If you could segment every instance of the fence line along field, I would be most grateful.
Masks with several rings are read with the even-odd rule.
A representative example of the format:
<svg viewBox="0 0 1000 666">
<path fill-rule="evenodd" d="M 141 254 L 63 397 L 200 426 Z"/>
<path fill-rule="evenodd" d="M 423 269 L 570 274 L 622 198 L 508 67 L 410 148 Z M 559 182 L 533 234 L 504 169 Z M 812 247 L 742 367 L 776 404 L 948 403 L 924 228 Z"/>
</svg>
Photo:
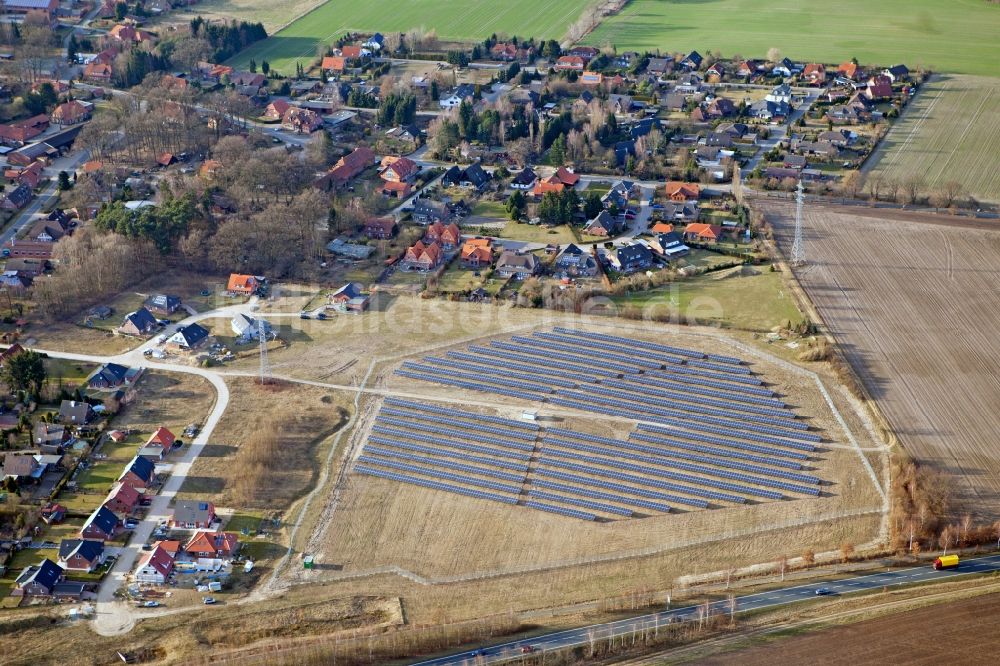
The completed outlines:
<svg viewBox="0 0 1000 666">
<path fill-rule="evenodd" d="M 899 62 L 950 72 L 1000 77 L 1000 61 L 996 56 L 997 36 L 1000 32 L 1000 6 L 983 0 L 956 0 L 947 4 L 947 12 L 937 0 L 844 0 L 835 5 L 819 0 L 776 1 L 772 0 L 632 0 L 619 15 L 606 19 L 585 41 L 595 45 L 613 44 L 620 50 L 655 50 L 685 52 L 693 49 L 719 51 L 728 56 L 763 57 L 773 47 L 792 59 L 838 62 L 854 57 L 863 63 L 871 62 L 887 65 Z"/>
<path fill-rule="evenodd" d="M 920 91 L 899 122 L 894 125 L 881 144 L 872 172 L 904 182 L 914 178 L 922 180 L 928 192 L 950 181 L 961 183 L 967 193 L 979 199 L 1000 202 L 1000 79 L 963 76 L 939 76 Z"/>
<path fill-rule="evenodd" d="M 438 39 L 449 41 L 478 41 L 494 33 L 535 37 L 539 39 L 561 38 L 569 26 L 578 19 L 591 0 L 551 0 L 544 2 L 529 0 L 512 0 L 504 3 L 476 0 L 456 4 L 450 0 L 414 0 L 396 4 L 388 12 L 386 6 L 375 2 L 354 2 L 350 0 L 329 0 L 267 39 L 240 53 L 228 64 L 244 68 L 252 58 L 259 63 L 267 59 L 272 69 L 287 74 L 293 72 L 297 61 L 306 66 L 317 54 L 317 48 L 333 41 L 347 31 L 382 32 L 405 32 L 417 28 L 436 31 Z"/>
<path fill-rule="evenodd" d="M 1000 357 L 994 334 L 1000 327 L 1000 233 L 985 225 L 973 226 L 928 215 L 892 215 L 892 219 L 878 218 L 878 214 L 833 207 L 815 207 L 803 216 L 807 264 L 796 273 L 824 321 L 888 419 L 906 452 L 955 479 L 958 510 L 991 517 L 1000 509 L 1000 451 L 995 440 L 1000 428 L 1000 388 L 996 375 Z M 794 224 L 794 206 L 773 205 L 767 211 L 782 246 L 789 248 Z"/>
</svg>

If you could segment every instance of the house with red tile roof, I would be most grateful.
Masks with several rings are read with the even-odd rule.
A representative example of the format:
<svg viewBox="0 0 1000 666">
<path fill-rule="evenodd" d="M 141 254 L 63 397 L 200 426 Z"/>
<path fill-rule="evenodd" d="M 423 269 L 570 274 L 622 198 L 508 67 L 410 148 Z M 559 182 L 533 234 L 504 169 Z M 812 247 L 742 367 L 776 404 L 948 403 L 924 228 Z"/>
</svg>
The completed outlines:
<svg viewBox="0 0 1000 666">
<path fill-rule="evenodd" d="M 568 168 L 562 166 L 557 169 L 554 177 L 556 178 L 566 186 L 570 188 L 574 187 L 578 184 L 580 177 Z"/>
<path fill-rule="evenodd" d="M 364 228 L 365 235 L 369 238 L 382 240 L 391 238 L 395 235 L 397 228 L 397 223 L 393 217 L 381 217 L 377 218 L 372 218 L 367 221 Z"/>
<path fill-rule="evenodd" d="M 71 101 L 58 105 L 53 111 L 51 115 L 51 121 L 55 123 L 63 126 L 76 124 L 84 122 L 90 118 L 91 114 L 91 107 L 76 100 Z"/>
<path fill-rule="evenodd" d="M 13 123 L 0 125 L 0 141 L 13 145 L 23 145 L 35 137 L 43 133 L 49 126 L 49 117 L 43 113 L 30 118 L 17 121 Z"/>
<path fill-rule="evenodd" d="M 358 175 L 375 163 L 375 153 L 366 146 L 358 146 L 349 154 L 340 158 L 336 164 L 322 177 L 315 183 L 316 187 L 328 191 L 332 189 L 338 189 L 345 186 Z"/>
<path fill-rule="evenodd" d="M 227 293 L 234 295 L 238 295 L 249 296 L 254 294 L 260 286 L 258 279 L 254 276 L 234 273 L 229 276 L 227 284 Z"/>
<path fill-rule="evenodd" d="M 459 227 L 453 223 L 446 225 L 439 221 L 436 221 L 428 226 L 422 241 L 429 244 L 439 243 L 443 249 L 448 250 L 453 249 L 458 246 L 461 241 L 461 233 Z"/>
<path fill-rule="evenodd" d="M 888 76 L 882 75 L 878 75 L 870 78 L 864 91 L 864 95 L 871 100 L 887 98 L 891 97 L 893 93 L 891 81 Z"/>
<path fill-rule="evenodd" d="M 586 63 L 582 57 L 578 56 L 567 55 L 559 57 L 554 65 L 554 69 L 558 71 L 571 71 L 582 72 Z"/>
<path fill-rule="evenodd" d="M 385 196 L 400 199 L 407 199 L 412 193 L 411 183 L 399 181 L 383 181 L 381 192 Z"/>
<path fill-rule="evenodd" d="M 274 122 L 282 120 L 284 115 L 291 106 L 286 100 L 280 99 L 276 99 L 267 105 L 261 117 L 265 120 Z"/>
<path fill-rule="evenodd" d="M 141 557 L 134 577 L 136 582 L 141 583 L 160 585 L 166 584 L 173 570 L 175 558 L 168 550 L 158 543 L 153 549 Z"/>
<path fill-rule="evenodd" d="M 130 514 L 139 503 L 143 495 L 138 490 L 127 484 L 122 482 L 117 482 L 113 487 L 103 504 L 103 506 L 120 516 L 126 516 Z"/>
<path fill-rule="evenodd" d="M 562 192 L 566 187 L 558 178 L 558 177 L 554 175 L 544 180 L 537 180 L 532 192 L 535 197 L 540 197 L 549 192 L 558 193 Z"/>
<path fill-rule="evenodd" d="M 86 65 L 83 72 L 83 78 L 88 81 L 104 83 L 110 82 L 113 74 L 111 64 L 101 63 L 95 61 Z"/>
<path fill-rule="evenodd" d="M 685 226 L 684 239 L 690 241 L 714 243 L 721 239 L 723 232 L 723 228 L 718 225 L 714 225 L 703 223 L 692 223 Z"/>
<path fill-rule="evenodd" d="M 287 130 L 305 134 L 311 133 L 321 128 L 323 124 L 322 118 L 314 110 L 292 106 L 287 109 L 282 119 L 282 127 Z"/>
<path fill-rule="evenodd" d="M 476 269 L 491 265 L 493 252 L 491 239 L 480 238 L 467 240 L 463 245 L 461 251 L 460 260 L 466 268 Z"/>
<path fill-rule="evenodd" d="M 811 84 L 816 85 L 821 85 L 826 81 L 827 75 L 825 66 L 821 63 L 809 63 L 805 65 L 802 74 L 802 78 Z"/>
<path fill-rule="evenodd" d="M 330 72 L 343 72 L 348 67 L 346 58 L 339 56 L 325 56 L 321 62 L 321 69 Z"/>
<path fill-rule="evenodd" d="M 184 552 L 190 557 L 210 559 L 226 559 L 234 557 L 239 551 L 240 545 L 237 535 L 231 532 L 212 532 L 198 531 L 184 546 Z"/>
<path fill-rule="evenodd" d="M 680 202 L 692 200 L 698 200 L 700 196 L 700 186 L 696 183 L 690 183 L 678 181 L 668 181 L 665 185 L 665 194 L 670 201 Z"/>
<path fill-rule="evenodd" d="M 439 266 L 442 262 L 444 258 L 444 253 L 441 247 L 438 243 L 434 242 L 426 244 L 422 241 L 417 241 L 414 245 L 408 248 L 400 266 L 404 270 L 429 271 Z"/>
<path fill-rule="evenodd" d="M 406 157 L 388 156 L 382 160 L 382 165 L 383 169 L 380 176 L 383 180 L 390 181 L 403 182 L 408 181 L 416 175 L 420 168 L 416 163 Z"/>
<path fill-rule="evenodd" d="M 858 64 L 852 61 L 847 61 L 840 64 L 837 70 L 837 74 L 851 80 L 855 80 L 858 76 L 860 72 L 860 69 Z"/>
</svg>

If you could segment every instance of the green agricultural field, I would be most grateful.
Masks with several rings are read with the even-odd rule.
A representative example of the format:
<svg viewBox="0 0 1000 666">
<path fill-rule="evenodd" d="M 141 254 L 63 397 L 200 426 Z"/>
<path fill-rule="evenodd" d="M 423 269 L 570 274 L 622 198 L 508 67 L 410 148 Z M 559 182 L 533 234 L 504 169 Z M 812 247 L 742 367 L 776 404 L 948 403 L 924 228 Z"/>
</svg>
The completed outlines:
<svg viewBox="0 0 1000 666">
<path fill-rule="evenodd" d="M 913 178 L 923 180 L 924 190 L 928 192 L 950 181 L 960 182 L 969 194 L 986 201 L 1000 201 L 1000 80 L 965 76 L 945 76 L 931 82 L 922 89 L 884 139 L 872 164 L 874 173 L 903 182 Z"/>
<path fill-rule="evenodd" d="M 666 52 L 721 51 L 723 55 L 739 54 L 745 57 L 764 57 L 773 46 L 792 59 L 840 62 L 854 57 L 863 63 L 891 64 L 899 62 L 948 72 L 1000 76 L 998 45 L 1000 30 L 1000 5 L 981 0 L 844 0 L 834 3 L 818 0 L 632 0 L 620 14 L 608 19 L 585 40 L 592 45 L 614 44 L 620 50 L 657 50 Z"/>
<path fill-rule="evenodd" d="M 401 32 L 420 27 L 436 30 L 438 38 L 447 41 L 471 41 L 484 39 L 494 33 L 560 39 L 568 26 L 578 19 L 589 0 L 512 0 L 502 3 L 485 0 L 469 0 L 459 3 L 448 0 L 409 0 L 389 6 L 374 2 L 357 2 L 353 0 L 329 0 L 264 41 L 240 53 L 228 64 L 244 68 L 252 57 L 259 63 L 266 59 L 273 69 L 283 73 L 294 73 L 296 60 L 306 66 L 315 58 L 319 47 L 332 42 L 340 35 L 349 31 L 390 33 Z"/>
</svg>

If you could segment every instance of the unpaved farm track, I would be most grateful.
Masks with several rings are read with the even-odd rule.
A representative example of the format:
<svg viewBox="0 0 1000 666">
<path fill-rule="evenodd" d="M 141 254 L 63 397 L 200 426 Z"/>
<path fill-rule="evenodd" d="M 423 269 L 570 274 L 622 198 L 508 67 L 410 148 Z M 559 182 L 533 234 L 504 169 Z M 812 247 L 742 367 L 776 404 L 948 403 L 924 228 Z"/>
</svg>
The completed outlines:
<svg viewBox="0 0 1000 666">
<path fill-rule="evenodd" d="M 942 224 L 929 223 L 926 215 L 909 221 L 898 214 L 889 219 L 877 216 L 880 212 L 832 207 L 808 208 L 803 219 L 807 264 L 795 273 L 832 334 L 890 422 L 902 445 L 912 456 L 954 476 L 960 508 L 982 516 L 996 516 L 1000 508 L 1000 349 L 997 342 L 1000 325 L 1000 226 L 996 230 L 951 224 L 945 217 Z M 795 209 L 780 203 L 766 208 L 782 250 L 790 249 Z"/>
</svg>

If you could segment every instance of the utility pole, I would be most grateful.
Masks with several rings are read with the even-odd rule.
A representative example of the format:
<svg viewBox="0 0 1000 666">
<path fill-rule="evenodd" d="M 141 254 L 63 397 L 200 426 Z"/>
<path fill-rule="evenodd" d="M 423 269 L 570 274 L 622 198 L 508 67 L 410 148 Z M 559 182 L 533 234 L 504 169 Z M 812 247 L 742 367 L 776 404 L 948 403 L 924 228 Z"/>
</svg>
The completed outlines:
<svg viewBox="0 0 1000 666">
<path fill-rule="evenodd" d="M 257 321 L 260 356 L 260 380 L 261 386 L 270 382 L 270 370 L 267 353 L 267 324 L 265 320 L 258 318 Z"/>
</svg>

